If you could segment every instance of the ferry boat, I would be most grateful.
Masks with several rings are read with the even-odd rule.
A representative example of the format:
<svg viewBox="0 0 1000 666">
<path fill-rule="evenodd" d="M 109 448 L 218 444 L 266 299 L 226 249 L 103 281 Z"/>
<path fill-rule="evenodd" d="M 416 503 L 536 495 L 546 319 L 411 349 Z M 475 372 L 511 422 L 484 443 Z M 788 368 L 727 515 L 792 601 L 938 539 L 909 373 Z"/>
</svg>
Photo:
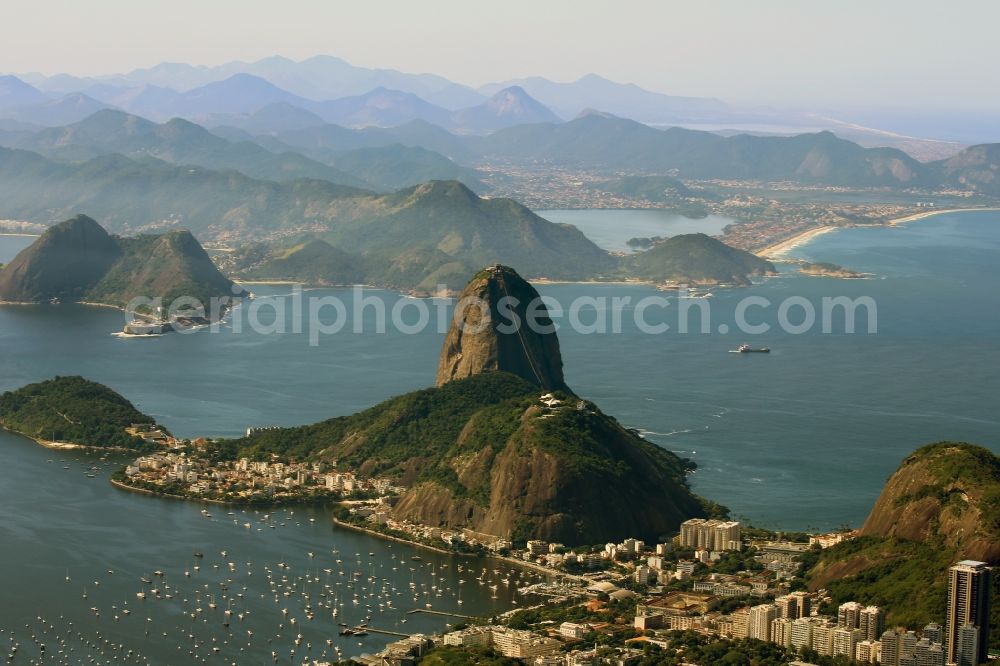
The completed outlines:
<svg viewBox="0 0 1000 666">
<path fill-rule="evenodd" d="M 731 354 L 732 353 L 770 353 L 770 349 L 766 347 L 756 348 L 752 348 L 746 343 L 740 345 L 737 349 L 729 350 Z"/>
</svg>

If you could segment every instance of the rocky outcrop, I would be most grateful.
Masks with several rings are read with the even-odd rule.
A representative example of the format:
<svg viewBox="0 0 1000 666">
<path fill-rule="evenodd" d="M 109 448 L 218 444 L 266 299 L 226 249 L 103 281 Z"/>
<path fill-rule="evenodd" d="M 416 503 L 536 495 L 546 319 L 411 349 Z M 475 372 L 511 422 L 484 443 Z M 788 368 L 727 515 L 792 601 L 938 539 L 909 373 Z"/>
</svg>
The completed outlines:
<svg viewBox="0 0 1000 666">
<path fill-rule="evenodd" d="M 499 451 L 484 449 L 444 461 L 459 483 L 453 486 L 432 482 L 418 483 L 405 493 L 393 510 L 397 517 L 419 523 L 523 540 L 540 539 L 570 544 L 600 543 L 630 535 L 657 540 L 675 532 L 684 519 L 705 514 L 703 503 L 686 488 L 683 464 L 674 456 L 627 431 L 588 402 L 574 398 L 551 407 L 533 401 L 520 416 L 518 426 Z"/>
<path fill-rule="evenodd" d="M 0 273 L 0 300 L 16 302 L 38 302 L 55 298 L 70 300 L 83 297 L 108 271 L 123 253 L 116 241 L 94 220 L 84 215 L 78 215 L 73 218 L 50 228 L 30 246 L 17 255 Z"/>
<path fill-rule="evenodd" d="M 568 390 L 563 377 L 562 360 L 555 331 L 537 291 L 511 268 L 499 265 L 478 272 L 461 293 L 456 305 L 456 313 L 444 342 L 437 371 L 437 385 L 481 373 L 499 371 L 512 373 L 547 390 Z"/>
<path fill-rule="evenodd" d="M 1000 457 L 981 447 L 958 443 L 939 443 L 924 447 L 907 457 L 887 482 L 861 530 L 861 536 L 890 537 L 923 542 L 942 539 L 945 545 L 955 549 L 957 557 L 992 562 L 1000 562 Z"/>
</svg>

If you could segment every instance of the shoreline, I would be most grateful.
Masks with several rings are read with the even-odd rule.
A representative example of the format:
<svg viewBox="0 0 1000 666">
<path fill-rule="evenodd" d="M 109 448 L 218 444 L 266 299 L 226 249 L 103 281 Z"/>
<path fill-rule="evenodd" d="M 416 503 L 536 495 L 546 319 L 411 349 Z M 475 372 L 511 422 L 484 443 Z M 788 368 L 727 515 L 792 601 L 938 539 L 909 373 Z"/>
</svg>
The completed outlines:
<svg viewBox="0 0 1000 666">
<path fill-rule="evenodd" d="M 365 533 L 379 538 L 429 550 L 438 554 L 465 557 L 477 557 L 478 555 L 470 553 L 461 553 L 430 545 L 379 532 L 376 530 L 340 520 L 335 517 L 331 519 L 336 526 Z"/>
<path fill-rule="evenodd" d="M 374 537 L 428 550 L 444 555 L 472 558 L 480 557 L 502 561 L 508 564 L 537 572 L 549 576 L 555 576 L 571 578 L 580 581 L 586 580 L 584 577 L 564 572 L 556 571 L 535 563 L 521 560 L 511 557 L 488 552 L 478 554 L 457 552 L 383 533 L 373 529 L 349 523 L 333 518 L 333 523 L 338 526 L 361 532 Z"/>
<path fill-rule="evenodd" d="M 839 229 L 853 228 L 850 226 L 841 226 L 825 225 L 804 230 L 782 241 L 772 244 L 754 252 L 757 256 L 774 261 L 787 261 L 790 251 L 808 243 L 817 237 Z M 894 227 L 944 214 L 982 211 L 987 212 L 1000 212 L 1000 207 L 977 207 L 975 208 L 953 208 L 923 211 L 892 219 L 880 224 L 854 225 L 860 227 L 877 227 L 881 226 Z"/>
<path fill-rule="evenodd" d="M 213 504 L 223 506 L 242 506 L 238 503 L 229 502 L 205 498 L 197 498 L 167 493 L 158 492 L 130 485 L 117 480 L 113 478 L 109 478 L 110 484 L 117 488 L 131 492 L 170 499 L 183 500 L 198 503 L 202 503 Z"/>
<path fill-rule="evenodd" d="M 77 450 L 93 452 L 100 451 L 105 451 L 117 453 L 132 453 L 136 450 L 120 447 L 107 447 L 88 445 L 75 442 L 61 442 L 46 440 L 29 435 L 21 431 L 0 425 L 0 430 L 16 435 L 20 436 L 33 442 L 38 445 L 51 450 Z"/>
<path fill-rule="evenodd" d="M 954 208 L 935 210 L 928 210 L 898 218 L 893 219 L 887 222 L 887 226 L 897 226 L 911 222 L 917 221 L 938 215 L 950 213 L 973 212 L 979 211 L 996 212 L 1000 211 L 1000 207 L 980 207 L 976 208 Z"/>
<path fill-rule="evenodd" d="M 842 227 L 827 225 L 808 229 L 798 233 L 784 240 L 765 247 L 753 253 L 759 257 L 774 261 L 781 261 L 787 259 L 788 253 L 792 250 L 810 242 L 817 237 L 832 232 Z"/>
</svg>

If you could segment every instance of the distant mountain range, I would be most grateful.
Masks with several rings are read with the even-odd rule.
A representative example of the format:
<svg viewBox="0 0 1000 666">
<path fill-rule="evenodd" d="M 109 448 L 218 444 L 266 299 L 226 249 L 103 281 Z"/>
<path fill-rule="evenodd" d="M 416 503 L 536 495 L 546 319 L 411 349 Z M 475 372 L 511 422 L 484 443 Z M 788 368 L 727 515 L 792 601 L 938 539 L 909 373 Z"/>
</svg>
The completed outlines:
<svg viewBox="0 0 1000 666">
<path fill-rule="evenodd" d="M 229 125 L 257 131 L 288 130 L 317 124 L 332 123 L 349 127 L 389 127 L 420 120 L 463 133 L 482 133 L 518 124 L 534 122 L 559 122 L 559 117 L 517 86 L 499 90 L 491 98 L 483 98 L 475 104 L 455 110 L 436 105 L 411 92 L 378 86 L 360 94 L 321 100 L 306 98 L 288 91 L 263 78 L 247 73 L 237 73 L 227 78 L 184 91 L 148 84 L 132 87 L 96 83 L 54 99 L 13 76 L 0 78 L 0 117 L 46 126 L 62 125 L 78 121 L 98 110 L 106 108 L 119 109 L 154 120 L 163 121 L 177 117 L 211 125 Z"/>
<path fill-rule="evenodd" d="M 394 70 L 357 67 L 333 56 L 319 56 L 299 62 L 276 56 L 253 62 L 234 62 L 212 67 L 167 63 L 126 73 L 95 77 L 26 73 L 13 80 L 0 76 L 0 129 L 10 129 L 12 122 L 47 127 L 79 121 L 100 107 L 117 108 L 161 122 L 178 116 L 210 127 L 234 126 L 257 134 L 301 129 L 319 121 L 352 127 L 392 126 L 420 119 L 463 134 L 481 134 L 518 124 L 567 120 L 596 110 L 658 126 L 682 126 L 721 132 L 787 136 L 827 129 L 867 147 L 896 147 L 923 161 L 949 158 L 965 147 L 953 139 L 978 134 L 989 141 L 996 138 L 994 122 L 976 122 L 968 132 L 941 132 L 948 122 L 918 124 L 917 131 L 897 115 L 875 114 L 864 124 L 841 117 L 841 112 L 742 108 L 711 98 L 670 95 L 588 74 L 574 81 L 558 82 L 538 76 L 487 84 L 475 89 L 432 74 L 410 74 Z M 273 107 L 269 114 L 247 119 L 266 107 Z M 59 99 L 54 109 L 41 106 Z"/>
<path fill-rule="evenodd" d="M 41 103 L 49 100 L 48 96 L 15 76 L 7 75 L 0 77 L 0 108 L 10 108 L 23 107 Z"/>
<path fill-rule="evenodd" d="M 474 171 L 456 164 L 442 155 L 421 148 L 390 144 L 358 150 L 331 151 L 313 151 L 318 159 L 311 159 L 276 141 L 266 147 L 240 137 L 228 140 L 188 121 L 176 118 L 161 125 L 117 110 L 102 110 L 77 123 L 34 132 L 0 132 L 0 145 L 33 151 L 54 159 L 81 161 L 104 155 L 117 154 L 132 158 L 153 158 L 180 165 L 194 165 L 215 169 L 232 169 L 254 178 L 277 181 L 311 178 L 354 187 L 381 190 L 393 190 L 434 179 L 456 179 L 476 188 L 482 187 Z"/>
<path fill-rule="evenodd" d="M 616 83 L 592 73 L 572 82 L 556 82 L 540 77 L 517 79 L 483 86 L 478 90 L 484 94 L 492 95 L 505 88 L 519 87 L 529 95 L 565 118 L 572 118 L 589 109 L 595 109 L 644 122 L 650 122 L 659 124 L 686 121 L 708 122 L 725 120 L 734 121 L 737 113 L 732 107 L 717 99 L 671 96 L 646 90 L 636 85 Z"/>
<path fill-rule="evenodd" d="M 78 162 L 113 153 L 139 159 L 155 158 L 175 164 L 234 170 L 268 182 L 310 178 L 358 188 L 388 191 L 430 180 L 458 180 L 478 191 L 486 190 L 472 166 L 499 161 L 532 169 L 554 166 L 609 174 L 636 173 L 691 180 L 793 181 L 806 184 L 857 187 L 928 188 L 955 187 L 994 197 L 1000 196 L 1000 144 L 976 145 L 946 160 L 919 162 L 897 148 L 865 148 L 827 132 L 791 136 L 722 135 L 676 127 L 660 129 L 604 113 L 589 113 L 568 122 L 531 122 L 501 129 L 486 135 L 460 135 L 421 119 L 393 127 L 353 129 L 326 123 L 312 126 L 310 117 L 278 102 L 261 108 L 260 122 L 292 117 L 294 129 L 257 134 L 227 124 L 210 131 L 180 118 L 160 124 L 107 108 L 68 126 L 40 130 L 0 128 L 0 145 L 34 151 L 51 158 Z M 485 118 L 534 119 L 546 111 L 513 88 L 486 105 L 452 115 L 480 116 L 475 122 L 482 127 Z M 657 182 L 634 180 L 613 185 L 611 191 L 640 187 L 657 189 Z M 252 126 L 258 115 L 239 116 Z"/>
<path fill-rule="evenodd" d="M 548 164 L 610 172 L 618 170 L 664 174 L 686 179 L 711 179 L 781 181 L 859 187 L 935 187 L 952 186 L 995 197 L 1000 195 L 1000 144 L 975 145 L 946 160 L 919 162 L 900 150 L 891 148 L 865 148 L 827 132 L 787 136 L 723 135 L 674 127 L 663 130 L 606 114 L 593 113 L 563 124 L 543 123 L 510 127 L 482 137 L 469 137 L 466 143 L 480 155 L 526 165 Z"/>
<path fill-rule="evenodd" d="M 339 58 L 323 55 L 298 62 L 279 56 L 270 57 L 254 62 L 233 62 L 213 67 L 197 66 L 179 63 L 162 63 L 153 67 L 100 78 L 80 78 L 64 75 L 49 77 L 38 75 L 25 75 L 25 79 L 47 91 L 63 93 L 100 85 L 130 88 L 149 85 L 184 92 L 240 74 L 250 74 L 267 80 L 296 95 L 313 100 L 332 99 L 359 95 L 380 87 L 413 93 L 434 104 L 450 109 L 457 109 L 480 104 L 485 98 L 473 89 L 432 74 L 410 74 L 388 69 L 371 69 L 354 66 Z"/>
</svg>

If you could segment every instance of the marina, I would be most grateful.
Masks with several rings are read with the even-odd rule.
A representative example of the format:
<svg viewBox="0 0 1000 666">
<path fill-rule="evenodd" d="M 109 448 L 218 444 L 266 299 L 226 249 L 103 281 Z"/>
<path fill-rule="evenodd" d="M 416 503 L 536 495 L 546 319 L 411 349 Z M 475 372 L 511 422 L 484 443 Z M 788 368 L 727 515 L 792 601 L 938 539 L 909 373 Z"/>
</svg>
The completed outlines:
<svg viewBox="0 0 1000 666">
<path fill-rule="evenodd" d="M 0 462 L 17 481 L 0 487 L 0 500 L 18 513 L 0 527 L 10 560 L 19 564 L 0 572 L 6 598 L 31 599 L 37 604 L 27 622 L 23 608 L 6 603 L 0 610 L 0 648 L 26 661 L 46 655 L 46 663 L 289 663 L 375 652 L 394 639 L 416 632 L 438 633 L 467 613 L 490 616 L 517 607 L 523 600 L 517 589 L 545 579 L 540 574 L 492 560 L 447 556 L 335 527 L 330 511 L 310 506 L 267 510 L 204 505 L 122 492 L 107 482 L 124 457 L 77 450 L 54 453 L 18 436 L 0 432 Z M 27 504 L 63 507 L 44 522 L 35 520 Z M 46 477 L 40 488 L 31 489 L 31 478 Z M 341 636 L 341 624 L 360 630 Z"/>
</svg>

